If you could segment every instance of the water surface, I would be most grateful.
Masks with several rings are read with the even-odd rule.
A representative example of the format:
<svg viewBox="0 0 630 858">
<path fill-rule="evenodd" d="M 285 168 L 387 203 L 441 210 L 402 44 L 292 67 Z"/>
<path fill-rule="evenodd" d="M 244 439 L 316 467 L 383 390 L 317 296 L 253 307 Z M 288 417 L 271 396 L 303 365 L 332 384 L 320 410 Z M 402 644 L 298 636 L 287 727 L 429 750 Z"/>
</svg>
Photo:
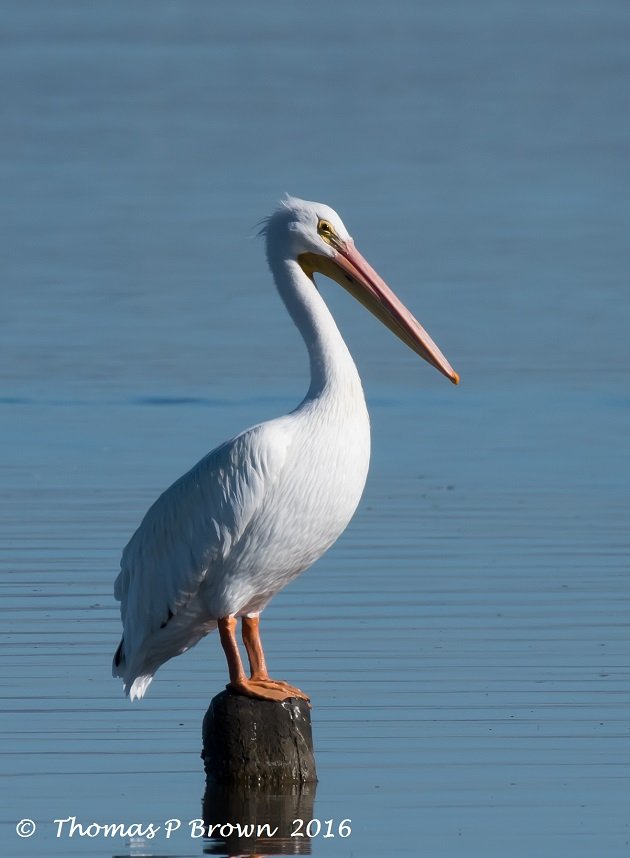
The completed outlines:
<svg viewBox="0 0 630 858">
<path fill-rule="evenodd" d="M 87 5 L 69 2 L 2 4 L 4 111 L 1 151 L 0 427 L 3 616 L 2 839 L 9 854 L 197 856 L 223 847 L 177 833 L 171 841 L 56 837 L 53 819 L 154 824 L 200 817 L 204 786 L 199 750 L 201 721 L 209 700 L 227 681 L 216 637 L 162 668 L 143 703 L 131 706 L 109 673 L 120 625 L 111 590 L 122 548 L 155 496 L 216 444 L 248 425 L 293 408 L 307 387 L 304 349 L 270 284 L 255 226 L 284 191 L 331 203 L 341 212 L 364 253 L 419 316 L 463 378 L 458 390 L 410 353 L 332 284 L 321 285 L 363 373 L 373 424 L 373 464 L 363 503 L 344 537 L 318 565 L 277 598 L 265 613 L 265 639 L 271 670 L 310 691 L 320 780 L 311 813 L 321 820 L 353 820 L 350 837 L 310 840 L 315 856 L 622 856 L 628 848 L 630 630 L 628 624 L 629 309 L 630 11 L 624 3 L 455 3 L 238 4 L 228 8 L 192 2 Z M 40 826 L 32 839 L 17 839 L 14 824 L 26 817 Z"/>
</svg>

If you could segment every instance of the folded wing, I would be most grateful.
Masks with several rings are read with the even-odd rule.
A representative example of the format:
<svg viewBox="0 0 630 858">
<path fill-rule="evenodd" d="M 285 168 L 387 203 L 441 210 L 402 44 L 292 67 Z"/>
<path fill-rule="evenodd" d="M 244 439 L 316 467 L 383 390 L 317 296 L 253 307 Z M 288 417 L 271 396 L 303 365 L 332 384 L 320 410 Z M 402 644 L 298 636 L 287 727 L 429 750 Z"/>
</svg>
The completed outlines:
<svg viewBox="0 0 630 858">
<path fill-rule="evenodd" d="M 205 580 L 217 572 L 261 506 L 267 493 L 279 475 L 285 462 L 289 439 L 279 420 L 253 427 L 212 451 L 161 495 L 148 511 L 123 552 L 120 573 L 115 581 L 114 595 L 121 603 L 125 662 L 136 660 L 139 652 L 148 641 L 189 606 Z"/>
</svg>

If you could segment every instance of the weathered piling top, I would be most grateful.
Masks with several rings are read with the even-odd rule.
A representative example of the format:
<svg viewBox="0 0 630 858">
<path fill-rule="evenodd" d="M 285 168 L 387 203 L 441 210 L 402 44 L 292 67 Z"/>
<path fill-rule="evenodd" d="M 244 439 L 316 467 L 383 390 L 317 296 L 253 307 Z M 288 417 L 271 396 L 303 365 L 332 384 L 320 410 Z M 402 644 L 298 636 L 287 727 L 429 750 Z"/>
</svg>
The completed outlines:
<svg viewBox="0 0 630 858">
<path fill-rule="evenodd" d="M 293 698 L 283 702 L 260 700 L 233 693 L 227 689 L 213 698 L 203 721 L 203 747 L 202 754 L 208 783 L 239 785 L 265 785 L 271 787 L 284 787 L 290 784 L 315 783 L 317 779 L 313 748 L 310 711 L 307 701 Z"/>
</svg>

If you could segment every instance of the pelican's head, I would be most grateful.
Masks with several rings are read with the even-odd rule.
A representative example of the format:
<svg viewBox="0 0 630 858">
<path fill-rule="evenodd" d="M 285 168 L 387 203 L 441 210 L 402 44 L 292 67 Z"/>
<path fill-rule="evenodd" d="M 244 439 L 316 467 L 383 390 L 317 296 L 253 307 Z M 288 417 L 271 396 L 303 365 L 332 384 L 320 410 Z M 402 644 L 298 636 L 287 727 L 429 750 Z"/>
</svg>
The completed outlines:
<svg viewBox="0 0 630 858">
<path fill-rule="evenodd" d="M 457 385 L 460 378 L 424 329 L 358 251 L 339 215 L 330 206 L 286 196 L 278 209 L 268 220 L 263 230 L 267 237 L 267 253 L 270 260 L 279 251 L 298 262 L 305 274 L 313 280 L 313 273 L 320 273 L 333 279 L 345 288 L 414 351 Z"/>
</svg>

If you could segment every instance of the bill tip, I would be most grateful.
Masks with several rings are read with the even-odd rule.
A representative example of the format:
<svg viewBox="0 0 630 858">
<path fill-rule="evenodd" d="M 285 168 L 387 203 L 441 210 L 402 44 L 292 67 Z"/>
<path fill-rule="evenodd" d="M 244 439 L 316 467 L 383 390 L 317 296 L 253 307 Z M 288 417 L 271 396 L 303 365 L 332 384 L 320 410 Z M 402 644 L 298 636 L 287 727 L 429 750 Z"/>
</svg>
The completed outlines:
<svg viewBox="0 0 630 858">
<path fill-rule="evenodd" d="M 460 377 L 458 373 L 457 372 L 453 372 L 451 379 L 453 383 L 453 384 L 458 385 L 460 381 Z"/>
</svg>

